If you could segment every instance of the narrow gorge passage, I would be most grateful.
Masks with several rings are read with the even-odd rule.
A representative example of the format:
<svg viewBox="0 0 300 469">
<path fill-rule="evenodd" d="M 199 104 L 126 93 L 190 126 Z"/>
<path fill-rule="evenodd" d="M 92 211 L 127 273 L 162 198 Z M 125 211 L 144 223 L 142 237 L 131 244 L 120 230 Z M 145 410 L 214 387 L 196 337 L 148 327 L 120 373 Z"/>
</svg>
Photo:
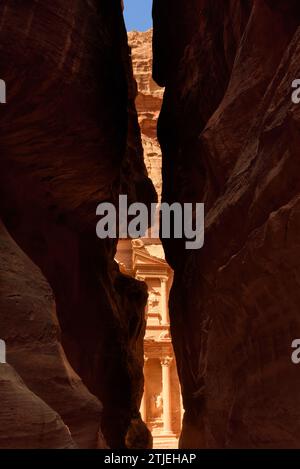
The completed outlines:
<svg viewBox="0 0 300 469">
<path fill-rule="evenodd" d="M 140 410 L 142 418 L 151 432 L 153 440 L 153 448 L 178 448 L 178 441 L 180 434 L 183 411 L 180 387 L 170 333 L 170 326 L 168 306 L 168 300 L 173 278 L 173 272 L 166 262 L 161 242 L 158 238 L 151 238 L 149 230 L 142 239 L 129 240 L 131 239 L 119 240 L 116 258 L 122 273 L 133 277 L 146 283 L 148 292 L 148 299 L 146 309 L 146 326 L 144 342 L 144 391 Z M 157 122 L 161 107 L 164 90 L 154 83 L 152 76 L 152 39 L 153 31 L 150 29 L 144 32 L 133 31 L 128 33 L 129 46 L 131 50 L 134 76 L 137 82 L 138 93 L 135 101 L 141 133 L 146 168 L 158 195 L 158 201 L 161 201 L 162 183 L 161 169 L 162 165 L 161 151 L 157 138 Z"/>
<path fill-rule="evenodd" d="M 0 449 L 94 449 L 103 450 L 168 449 L 265 449 L 300 448 L 300 375 L 299 371 L 300 303 L 300 13 L 299 0 L 136 0 L 134 12 L 139 12 L 141 31 L 130 30 L 126 7 L 134 0 L 35 0 L 29 1 L 1 0 L 0 11 Z M 149 231 L 138 240 L 97 236 L 98 207 L 107 204 L 117 207 L 120 195 L 126 195 L 130 204 L 139 203 L 148 209 L 159 200 L 168 204 L 205 204 L 205 242 L 201 249 L 187 250 L 183 237 L 150 238 Z M 153 30 L 150 16 L 153 5 Z"/>
</svg>

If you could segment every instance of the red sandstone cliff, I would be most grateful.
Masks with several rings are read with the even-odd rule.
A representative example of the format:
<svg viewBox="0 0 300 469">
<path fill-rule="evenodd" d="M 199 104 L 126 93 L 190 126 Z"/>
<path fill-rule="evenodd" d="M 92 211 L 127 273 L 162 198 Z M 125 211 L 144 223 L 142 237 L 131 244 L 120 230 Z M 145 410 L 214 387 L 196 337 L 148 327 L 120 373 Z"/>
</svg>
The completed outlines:
<svg viewBox="0 0 300 469">
<path fill-rule="evenodd" d="M 51 442 L 52 425 L 45 424 L 45 447 L 74 446 L 74 441 L 80 447 L 123 447 L 131 422 L 144 436 L 146 445 L 148 436 L 138 414 L 143 384 L 143 357 L 141 345 L 144 331 L 144 307 L 147 295 L 144 284 L 121 275 L 114 261 L 115 242 L 104 242 L 96 238 L 96 206 L 103 201 L 116 201 L 120 192 L 128 191 L 131 199 L 151 203 L 156 196 L 143 161 L 140 135 L 134 103 L 136 89 L 133 80 L 120 0 L 55 0 L 51 2 L 16 2 L 4 0 L 0 4 L 1 77 L 7 84 L 7 104 L 0 107 L 0 135 L 1 147 L 0 170 L 0 215 L 6 228 L 1 228 L 0 338 L 7 341 L 8 361 L 23 379 L 21 392 L 35 402 L 32 423 L 57 419 L 57 428 L 61 435 L 61 442 L 55 434 Z M 23 445 L 13 420 L 6 425 L 10 447 Z M 38 431 L 31 438 L 23 437 L 27 447 L 39 447 L 40 436 Z M 0 365 L 0 380 L 6 372 L 5 365 Z M 17 379 L 11 374 L 12 386 L 18 388 Z M 139 443 L 127 438 L 127 445 L 134 446 Z M 30 415 L 26 414 L 26 428 L 30 428 Z M 0 446 L 7 447 L 7 443 L 0 436 Z M 6 388 L 0 385 L 0 398 Z M 70 428 L 71 436 L 67 434 L 65 424 Z"/>
<path fill-rule="evenodd" d="M 186 412 L 181 440 L 181 447 L 234 448 L 299 448 L 300 380 L 299 368 L 291 363 L 291 342 L 300 336 L 300 264 L 300 204 L 299 187 L 300 107 L 291 103 L 291 82 L 300 75 L 300 9 L 298 1 L 236 0 L 221 1 L 207 0 L 188 1 L 154 0 L 154 79 L 166 89 L 158 131 L 163 154 L 163 201 L 206 202 L 205 246 L 200 252 L 185 251 L 180 242 L 164 241 L 167 258 L 175 272 L 170 301 L 172 332 Z"/>
<path fill-rule="evenodd" d="M 132 78 L 120 0 L 55 0 L 51 2 L 18 2 L 3 0 L 0 5 L 1 77 L 7 84 L 7 105 L 0 107 L 0 215 L 4 223 L 0 235 L 0 338 L 7 341 L 9 365 L 0 365 L 1 422 L 0 447 L 103 447 L 107 443 L 113 447 L 148 445 L 148 435 L 141 422 L 138 411 L 142 390 L 142 340 L 144 329 L 145 285 L 120 274 L 113 260 L 116 245 L 95 238 L 95 205 L 104 200 L 114 201 L 125 189 L 133 200 L 153 201 L 155 197 L 142 157 L 143 151 L 134 103 L 136 88 Z M 291 341 L 300 336 L 299 311 L 299 173 L 298 159 L 300 107 L 291 103 L 291 82 L 300 75 L 299 52 L 300 12 L 298 0 L 188 0 L 154 0 L 154 79 L 166 89 L 158 130 L 163 154 L 163 200 L 206 202 L 206 241 L 200 252 L 186 252 L 179 241 L 164 243 L 166 255 L 176 275 L 170 301 L 172 332 L 186 412 L 181 447 L 299 447 L 300 379 L 299 369 L 291 363 Z M 153 139 L 156 103 L 152 110 L 140 120 L 143 135 Z M 6 408 L 17 401 L 18 405 L 8 415 Z M 148 101 L 147 85 L 141 99 Z"/>
<path fill-rule="evenodd" d="M 128 41 L 131 49 L 131 53 L 134 76 L 137 83 L 138 93 L 135 102 L 138 115 L 138 119 L 141 132 L 145 163 L 150 177 L 157 191 L 159 198 L 161 197 L 162 180 L 161 175 L 161 152 L 157 137 L 157 122 L 162 105 L 163 89 L 156 84 L 152 78 L 152 29 L 145 32 L 132 31 L 128 33 Z"/>
<path fill-rule="evenodd" d="M 5 442 L 9 442 L 10 447 L 40 447 L 40 440 L 44 441 L 43 447 L 55 447 L 60 444 L 59 437 L 50 438 L 58 424 L 51 431 L 47 430 L 47 421 L 45 411 L 48 407 L 40 400 L 42 399 L 60 415 L 64 422 L 68 426 L 74 440 L 80 446 L 88 448 L 101 445 L 99 438 L 101 411 L 101 406 L 96 397 L 92 396 L 72 369 L 68 362 L 60 342 L 60 331 L 57 319 L 53 294 L 41 272 L 19 248 L 0 223 L 0 288 L 1 338 L 5 340 L 7 345 L 7 362 L 15 367 L 26 382 L 20 386 L 19 379 L 15 380 L 16 374 L 11 372 L 7 373 L 9 365 L 0 365 L 0 377 L 3 381 L 0 390 L 1 399 L 7 388 L 1 409 L 0 421 L 3 434 L 0 447 L 5 447 Z M 40 423 L 41 434 L 29 436 L 28 430 L 31 426 L 33 433 L 39 417 L 38 412 L 44 416 Z M 9 417 L 10 409 L 14 409 L 17 402 L 19 414 Z M 50 434 L 45 439 L 42 431 L 43 425 Z M 22 420 L 22 412 L 27 413 L 26 422 Z M 17 389 L 22 391 L 23 397 L 19 399 Z M 60 421 L 57 415 L 52 421 Z M 29 420 L 31 410 L 33 421 Z M 6 424 L 2 425 L 4 417 Z M 50 408 L 46 413 L 50 414 Z"/>
<path fill-rule="evenodd" d="M 68 429 L 63 423 L 59 416 L 25 386 L 23 382 L 10 365 L 6 364 L 2 364 L 0 378 L 1 399 L 0 418 L 1 422 L 0 433 L 0 448 L 13 449 L 19 448 L 26 449 L 34 448 L 41 449 L 71 449 L 75 447 Z"/>
</svg>

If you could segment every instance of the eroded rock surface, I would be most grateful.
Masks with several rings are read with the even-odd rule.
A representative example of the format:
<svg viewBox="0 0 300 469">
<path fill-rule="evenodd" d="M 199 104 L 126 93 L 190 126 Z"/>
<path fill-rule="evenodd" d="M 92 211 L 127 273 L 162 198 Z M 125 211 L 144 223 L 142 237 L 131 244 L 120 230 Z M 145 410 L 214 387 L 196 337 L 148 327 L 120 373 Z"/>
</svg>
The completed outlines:
<svg viewBox="0 0 300 469">
<path fill-rule="evenodd" d="M 7 104 L 0 108 L 1 129 L 0 196 L 0 214 L 6 228 L 19 246 L 42 272 L 48 284 L 39 273 L 28 286 L 24 280 L 33 278 L 25 267 L 21 279 L 16 271 L 16 286 L 11 288 L 19 304 L 14 306 L 6 296 L 0 314 L 7 319 L 4 335 L 7 339 L 8 355 L 27 386 L 58 412 L 82 446 L 90 446 L 92 434 L 96 437 L 100 421 L 100 403 L 93 395 L 103 403 L 101 427 L 108 446 L 122 448 L 131 422 L 137 419 L 143 385 L 141 352 L 136 342 L 141 342 L 144 324 L 145 287 L 137 281 L 133 289 L 131 281 L 126 283 L 113 260 L 116 242 L 99 240 L 96 236 L 96 206 L 103 201 L 117 202 L 119 193 L 128 192 L 131 201 L 137 200 L 149 203 L 155 200 L 156 195 L 143 161 L 141 140 L 134 103 L 135 90 L 120 0 L 55 0 L 51 2 L 19 2 L 4 0 L 0 4 L 1 76 L 7 84 Z M 51 288 L 55 297 L 57 317 L 61 328 L 62 347 L 56 336 L 58 329 L 53 300 L 44 298 L 52 295 Z M 106 443 L 100 433 L 100 442 L 94 438 L 93 447 Z M 23 357 L 21 343 L 27 351 Z"/>
<path fill-rule="evenodd" d="M 64 423 L 68 426 L 74 440 L 80 448 L 91 448 L 104 446 L 100 428 L 100 423 L 102 406 L 95 396 L 91 395 L 78 376 L 71 367 L 66 357 L 60 341 L 61 334 L 56 315 L 55 301 L 51 289 L 40 271 L 22 251 L 11 238 L 0 221 L 0 287 L 1 339 L 5 340 L 7 351 L 7 362 L 17 369 L 24 382 L 22 386 L 29 408 L 33 393 L 41 398 L 36 400 L 35 410 L 39 409 L 38 402 L 42 399 L 62 417 Z M 9 424 L 6 427 L 6 438 L 10 440 L 11 448 L 15 444 L 16 448 L 23 444 L 21 438 L 14 433 L 14 427 Z M 19 387 L 15 380 L 16 374 L 9 373 L 10 386 L 16 386 L 11 402 L 18 401 L 17 391 Z M 22 403 L 19 403 L 19 426 L 23 428 L 22 415 Z M 3 374 L 8 368 L 0 367 L 0 377 L 7 381 Z M 30 409 L 27 408 L 27 424 L 30 425 Z M 46 439 L 49 445 L 55 445 L 59 438 L 52 441 Z M 27 430 L 23 427 L 24 443 L 25 444 Z M 29 399 L 29 390 L 25 391 L 25 383 L 32 392 Z M 33 417 L 38 418 L 35 414 L 33 409 Z M 6 407 L 7 412 L 12 407 Z M 32 423 L 33 430 L 36 424 Z M 43 404 L 44 411 L 47 406 Z"/>
<path fill-rule="evenodd" d="M 1 398 L 0 417 L 1 421 L 0 434 L 0 445 L 1 449 L 72 449 L 76 447 L 72 439 L 69 431 L 60 418 L 55 412 L 33 393 L 29 390 L 11 366 L 7 364 L 0 364 L 0 388 Z"/>
<path fill-rule="evenodd" d="M 138 119 L 141 131 L 145 163 L 150 177 L 157 191 L 159 199 L 161 196 L 162 185 L 161 170 L 161 151 L 157 137 L 157 122 L 162 105 L 163 89 L 156 84 L 152 77 L 152 29 L 145 32 L 132 31 L 128 33 L 128 39 L 131 52 L 134 76 L 137 83 L 138 93 L 135 101 L 138 114 Z"/>
<path fill-rule="evenodd" d="M 291 362 L 291 342 L 300 336 L 299 296 L 300 212 L 299 181 L 300 107 L 291 102 L 291 82 L 300 75 L 300 10 L 298 1 L 231 0 L 224 2 L 201 0 L 185 2 L 166 0 L 154 0 L 154 77 L 159 84 L 166 87 L 162 112 L 159 121 L 159 137 L 163 154 L 163 201 L 206 202 L 205 246 L 201 251 L 186 251 L 180 241 L 165 241 L 164 246 L 168 260 L 175 272 L 170 301 L 172 332 L 186 412 L 181 440 L 181 447 L 228 448 L 299 448 L 300 380 L 299 368 Z"/>
</svg>

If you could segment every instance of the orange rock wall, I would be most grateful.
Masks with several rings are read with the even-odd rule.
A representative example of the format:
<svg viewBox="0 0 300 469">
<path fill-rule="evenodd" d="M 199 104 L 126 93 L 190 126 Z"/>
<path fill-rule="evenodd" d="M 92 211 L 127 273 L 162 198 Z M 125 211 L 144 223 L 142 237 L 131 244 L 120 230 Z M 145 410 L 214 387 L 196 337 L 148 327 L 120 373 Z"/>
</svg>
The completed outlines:
<svg viewBox="0 0 300 469">
<path fill-rule="evenodd" d="M 157 137 L 157 122 L 161 108 L 163 95 L 164 90 L 156 84 L 152 78 L 152 29 L 145 32 L 132 31 L 128 33 L 128 40 L 131 52 L 134 76 L 136 80 L 137 84 L 138 93 L 135 101 L 141 133 L 143 146 L 145 163 L 150 177 L 160 198 L 162 189 L 161 164 L 161 151 Z"/>
</svg>

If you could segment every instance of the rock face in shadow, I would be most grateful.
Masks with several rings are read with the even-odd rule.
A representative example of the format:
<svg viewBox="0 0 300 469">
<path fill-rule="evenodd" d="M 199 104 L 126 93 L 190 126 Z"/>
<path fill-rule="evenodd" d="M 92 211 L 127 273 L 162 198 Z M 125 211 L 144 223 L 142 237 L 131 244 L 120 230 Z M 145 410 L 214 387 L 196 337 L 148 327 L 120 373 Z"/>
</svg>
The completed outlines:
<svg viewBox="0 0 300 469">
<path fill-rule="evenodd" d="M 299 447 L 300 381 L 299 368 L 291 362 L 291 342 L 300 336 L 299 304 L 300 204 L 299 187 L 300 106 L 291 103 L 292 81 L 300 75 L 300 2 L 266 1 L 262 0 L 221 2 L 204 0 L 187 2 L 154 0 L 154 79 L 166 88 L 158 132 L 163 154 L 163 201 L 205 202 L 205 246 L 199 251 L 186 251 L 180 241 L 164 241 L 167 258 L 175 273 L 170 302 L 172 333 L 183 394 L 185 413 L 181 443 L 182 448 L 295 448 Z"/>
<path fill-rule="evenodd" d="M 51 2 L 15 2 L 3 0 L 0 7 L 1 77 L 7 85 L 7 104 L 0 107 L 1 130 L 0 191 L 0 215 L 6 228 L 19 246 L 42 272 L 49 285 L 39 275 L 36 292 L 37 303 L 27 308 L 27 286 L 21 291 L 15 290 L 21 308 L 15 310 L 11 304 L 4 304 L 0 319 L 12 311 L 6 333 L 8 355 L 27 386 L 58 412 L 70 427 L 72 435 L 82 447 L 89 446 L 94 434 L 94 446 L 105 445 L 103 437 L 96 441 L 100 418 L 100 400 L 103 405 L 101 427 L 108 446 L 123 448 L 131 420 L 137 418 L 143 384 L 141 352 L 136 343 L 141 341 L 144 324 L 145 287 L 137 281 L 134 289 L 123 279 L 114 260 L 116 240 L 99 240 L 96 236 L 96 206 L 105 200 L 117 204 L 119 193 L 128 193 L 131 201 L 139 200 L 149 203 L 155 200 L 156 195 L 143 161 L 140 133 L 134 104 L 135 90 L 120 0 L 55 0 Z M 61 330 L 61 346 L 56 336 L 58 330 L 53 300 L 45 301 L 39 297 L 52 296 L 51 288 L 55 297 L 56 311 Z M 26 345 L 28 357 L 23 357 L 19 347 L 23 340 Z M 43 370 L 39 379 L 36 369 Z"/>
<path fill-rule="evenodd" d="M 104 442 L 100 430 L 100 423 L 102 406 L 95 396 L 91 395 L 78 376 L 71 367 L 66 357 L 60 341 L 61 332 L 57 321 L 54 297 L 48 284 L 40 271 L 20 249 L 8 234 L 2 223 L 0 223 L 0 288 L 1 338 L 5 341 L 7 350 L 6 359 L 9 364 L 15 367 L 31 391 L 25 389 L 25 383 L 21 385 L 16 373 L 8 372 L 9 366 L 0 368 L 0 380 L 6 383 L 9 375 L 9 388 L 15 387 L 11 398 L 11 408 L 4 398 L 3 413 L 14 407 L 12 402 L 18 402 L 19 412 L 14 418 L 20 420 L 19 424 L 24 438 L 23 442 L 15 427 L 9 423 L 2 428 L 12 448 L 18 448 L 25 444 L 29 447 L 26 425 L 35 427 L 34 421 L 30 425 L 30 411 L 35 419 L 39 419 L 39 413 L 43 414 L 47 407 L 45 402 L 58 413 L 68 427 L 78 446 L 84 448 L 94 448 L 103 446 Z M 27 411 L 27 423 L 21 420 L 23 403 L 18 401 L 17 390 L 21 387 L 28 407 Z M 43 444 L 55 448 L 59 441 L 59 436 L 51 442 L 50 435 Z M 33 433 L 31 441 L 34 447 L 40 444 L 40 436 Z M 48 408 L 47 412 L 53 421 L 54 412 Z M 31 403 L 34 399 L 34 408 L 30 410 Z M 2 416 L 0 415 L 1 428 L 3 424 Z M 2 386 L 0 386 L 0 394 L 2 398 Z M 0 437 L 0 448 L 3 442 Z M 33 392 L 37 395 L 33 400 Z M 34 443 L 34 436 L 38 439 Z M 46 423 L 42 420 L 40 425 Z"/>
<path fill-rule="evenodd" d="M 0 364 L 0 382 L 1 400 L 0 417 L 1 421 L 0 436 L 0 445 L 1 449 L 13 449 L 17 448 L 24 449 L 72 449 L 76 447 L 72 439 L 68 429 L 57 414 L 40 399 L 28 389 L 21 379 L 10 365 L 6 364 Z"/>
</svg>

